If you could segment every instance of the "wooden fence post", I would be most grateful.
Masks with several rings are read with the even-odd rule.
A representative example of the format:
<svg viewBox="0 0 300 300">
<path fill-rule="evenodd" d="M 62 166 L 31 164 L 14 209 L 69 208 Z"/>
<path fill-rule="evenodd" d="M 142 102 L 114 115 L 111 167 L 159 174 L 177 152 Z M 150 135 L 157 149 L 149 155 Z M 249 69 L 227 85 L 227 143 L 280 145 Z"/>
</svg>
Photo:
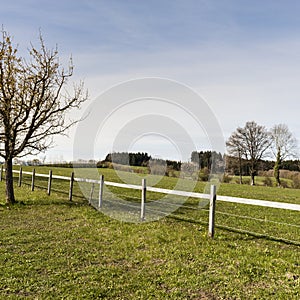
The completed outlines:
<svg viewBox="0 0 300 300">
<path fill-rule="evenodd" d="M 72 201 L 73 188 L 74 176 L 74 172 L 71 173 L 70 184 L 69 197 L 69 201 Z"/>
<path fill-rule="evenodd" d="M 3 179 L 3 165 L 1 165 L 0 176 L 0 181 L 4 180 Z"/>
<path fill-rule="evenodd" d="M 100 175 L 99 191 L 99 200 L 98 207 L 101 208 L 102 208 L 103 194 L 104 180 L 104 176 L 102 175 Z"/>
<path fill-rule="evenodd" d="M 51 192 L 52 177 L 52 170 L 49 170 L 48 186 L 47 193 L 49 196 Z"/>
<path fill-rule="evenodd" d="M 146 195 L 146 179 L 142 179 L 142 190 L 141 207 L 141 221 L 144 221 L 145 219 L 145 211 Z"/>
<path fill-rule="evenodd" d="M 216 197 L 216 187 L 215 185 L 211 185 L 210 197 L 210 201 L 209 218 L 209 224 L 208 235 L 210 238 L 214 238 L 215 219 L 215 215 Z"/>
<path fill-rule="evenodd" d="M 18 187 L 21 187 L 22 181 L 22 167 L 20 167 L 19 174 Z"/>
<path fill-rule="evenodd" d="M 35 169 L 33 169 L 32 175 L 31 190 L 32 191 L 34 191 L 34 187 L 35 177 Z"/>
</svg>

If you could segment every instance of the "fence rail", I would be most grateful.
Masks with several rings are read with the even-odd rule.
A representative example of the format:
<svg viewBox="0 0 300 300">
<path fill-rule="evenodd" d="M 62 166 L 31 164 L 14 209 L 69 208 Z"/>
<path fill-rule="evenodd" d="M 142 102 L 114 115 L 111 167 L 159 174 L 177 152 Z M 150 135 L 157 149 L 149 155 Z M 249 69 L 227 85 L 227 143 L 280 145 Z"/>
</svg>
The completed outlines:
<svg viewBox="0 0 300 300">
<path fill-rule="evenodd" d="M 97 208 L 101 210 L 103 203 L 103 185 L 121 188 L 138 190 L 142 191 L 141 197 L 140 214 L 141 221 L 146 219 L 146 212 L 145 207 L 147 206 L 146 201 L 146 192 L 152 192 L 180 196 L 195 198 L 206 199 L 210 200 L 209 223 L 209 236 L 214 237 L 215 202 L 218 201 L 259 206 L 280 209 L 296 211 L 300 211 L 300 205 L 298 204 L 253 199 L 233 197 L 218 195 L 215 194 L 215 189 L 211 188 L 211 194 L 206 194 L 194 192 L 190 192 L 146 186 L 146 180 L 142 180 L 142 184 L 140 185 L 129 184 L 105 181 L 103 175 L 100 176 L 99 180 L 75 177 L 73 171 L 70 176 L 53 175 L 51 171 L 47 174 L 36 173 L 34 169 L 33 172 L 23 171 L 21 167 L 20 170 L 13 170 L 13 172 L 19 174 L 18 185 L 21 186 L 22 181 L 22 177 L 24 174 L 32 176 L 31 188 L 34 190 L 35 178 L 38 177 L 48 178 L 48 183 L 47 192 L 50 196 L 51 188 L 51 181 L 54 179 L 65 180 L 70 182 L 69 195 L 69 200 L 72 201 L 73 191 L 73 182 L 84 182 L 92 184 L 92 188 L 90 193 L 89 202 L 92 201 L 95 184 L 99 185 L 98 202 Z M 0 180 L 2 180 L 2 177 L 3 167 L 1 167 Z"/>
<path fill-rule="evenodd" d="M 217 201 L 221 201 L 235 203 L 275 208 L 292 210 L 296 211 L 300 211 L 300 205 L 296 204 L 272 201 L 253 199 L 227 196 L 217 195 Z M 210 194 L 199 193 L 195 192 L 189 192 L 177 190 L 173 190 L 148 186 L 146 191 L 153 192 L 174 195 L 188 197 L 204 199 L 210 199 Z M 130 189 L 142 190 L 143 189 L 142 185 L 138 185 L 128 184 L 106 181 L 103 183 L 108 186 Z M 84 182 L 89 183 L 100 184 L 101 180 L 74 177 L 73 182 Z M 70 177 L 57 175 L 52 175 L 52 179 L 58 179 L 71 181 L 72 174 Z M 21 170 L 13 170 L 14 173 L 31 175 L 35 172 L 26 172 Z M 40 177 L 49 178 L 49 174 L 35 173 L 35 177 Z"/>
<path fill-rule="evenodd" d="M 234 203 L 245 204 L 259 206 L 274 208 L 287 209 L 289 210 L 300 211 L 300 205 L 296 204 L 279 202 L 262 200 L 243 198 L 231 197 L 218 195 L 218 200 L 221 201 Z"/>
</svg>

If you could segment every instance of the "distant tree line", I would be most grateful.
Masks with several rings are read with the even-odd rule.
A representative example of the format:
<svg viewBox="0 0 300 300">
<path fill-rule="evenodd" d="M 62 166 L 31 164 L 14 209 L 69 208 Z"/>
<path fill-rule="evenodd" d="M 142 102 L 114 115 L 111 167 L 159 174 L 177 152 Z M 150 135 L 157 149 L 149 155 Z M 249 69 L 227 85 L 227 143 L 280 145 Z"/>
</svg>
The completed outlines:
<svg viewBox="0 0 300 300">
<path fill-rule="evenodd" d="M 157 164 L 165 165 L 170 168 L 174 170 L 181 171 L 182 162 L 180 161 L 159 159 L 153 158 L 147 153 L 141 152 L 136 153 L 120 152 L 114 152 L 106 155 L 105 159 L 97 164 L 101 165 L 106 162 L 132 166 L 149 166 L 149 161 L 155 162 Z M 210 171 L 216 171 L 221 170 L 224 166 L 224 161 L 223 156 L 220 152 L 212 151 L 202 151 L 198 152 L 194 150 L 191 154 L 191 161 L 198 169 L 202 169 L 206 168 Z M 211 170 L 212 167 L 217 170 Z"/>
<path fill-rule="evenodd" d="M 106 162 L 110 162 L 105 160 L 96 162 L 93 160 L 86 161 L 68 162 L 64 162 L 46 163 L 46 164 L 41 161 L 38 162 L 29 160 L 30 161 L 15 161 L 15 164 L 21 164 L 31 166 L 39 165 L 57 167 L 63 167 L 70 168 L 74 167 L 79 168 L 88 168 L 97 165 L 98 169 L 99 168 L 107 167 Z M 223 160 L 225 164 L 225 173 L 230 175 L 234 175 L 238 176 L 240 171 L 238 159 L 239 158 L 227 155 L 223 155 Z M 181 161 L 169 160 L 157 159 L 152 160 L 157 164 L 166 164 L 167 168 L 177 171 L 180 171 L 183 164 Z M 281 170 L 300 172 L 300 160 L 287 160 L 282 163 Z M 270 160 L 259 160 L 257 171 L 266 171 L 274 169 L 275 162 Z M 209 158 L 209 151 L 205 151 L 208 158 L 207 160 L 203 160 L 199 165 L 199 169 L 203 169 L 206 168 L 209 172 L 211 169 L 211 158 Z M 242 176 L 250 176 L 249 167 L 249 162 L 243 159 L 241 173 L 242 171 Z M 196 153 L 201 153 L 201 152 L 193 151 L 191 156 L 195 157 Z M 195 164 L 198 160 L 190 160 Z"/>
<path fill-rule="evenodd" d="M 147 154 L 149 153 L 139 152 L 138 153 L 118 152 L 108 153 L 104 161 L 107 162 L 119 164 L 123 165 L 136 166 L 147 166 L 149 161 L 151 158 L 151 156 Z"/>
<path fill-rule="evenodd" d="M 152 158 L 148 153 L 144 152 L 133 153 L 131 152 L 114 152 L 112 153 L 107 154 L 104 160 L 97 163 L 98 168 L 99 167 L 105 167 L 107 163 L 113 163 L 123 165 L 135 166 L 148 167 L 149 165 L 149 161 L 155 162 L 158 165 L 165 165 L 169 168 L 171 168 L 174 170 L 180 171 L 181 167 L 181 162 L 179 161 L 171 160 L 167 160 Z"/>
<path fill-rule="evenodd" d="M 295 171 L 300 172 L 300 160 L 296 159 L 298 160 L 287 160 L 282 162 L 281 164 L 281 168 L 284 170 Z"/>
<path fill-rule="evenodd" d="M 223 156 L 220 152 L 212 151 L 202 151 L 198 152 L 194 150 L 191 154 L 191 162 L 195 164 L 200 170 L 206 168 L 211 172 L 222 172 L 224 169 L 224 154 Z"/>
</svg>

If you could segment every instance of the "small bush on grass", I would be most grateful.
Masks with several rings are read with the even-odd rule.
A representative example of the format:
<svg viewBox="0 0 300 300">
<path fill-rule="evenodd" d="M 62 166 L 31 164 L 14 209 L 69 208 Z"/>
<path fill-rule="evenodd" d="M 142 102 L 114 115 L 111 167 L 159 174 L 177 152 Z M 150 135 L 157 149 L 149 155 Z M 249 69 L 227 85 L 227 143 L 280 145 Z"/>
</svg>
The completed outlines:
<svg viewBox="0 0 300 300">
<path fill-rule="evenodd" d="M 199 175 L 199 177 L 198 177 L 200 181 L 208 181 L 209 177 L 209 171 L 207 167 L 204 167 L 204 168 L 200 170 Z"/>
<path fill-rule="evenodd" d="M 273 186 L 273 182 L 271 178 L 269 177 L 265 177 L 263 180 L 263 184 L 266 186 L 271 187 Z"/>
<path fill-rule="evenodd" d="M 251 182 L 249 178 L 245 178 L 244 180 L 243 178 L 243 184 L 248 185 L 250 185 L 250 181 Z"/>
<path fill-rule="evenodd" d="M 300 174 L 294 174 L 292 177 L 292 188 L 299 189 L 300 187 Z"/>
<path fill-rule="evenodd" d="M 227 183 L 231 182 L 231 177 L 228 175 L 224 175 L 222 181 L 223 183 Z"/>
<path fill-rule="evenodd" d="M 284 188 L 288 188 L 289 187 L 287 181 L 283 180 L 281 180 L 281 187 Z"/>
</svg>

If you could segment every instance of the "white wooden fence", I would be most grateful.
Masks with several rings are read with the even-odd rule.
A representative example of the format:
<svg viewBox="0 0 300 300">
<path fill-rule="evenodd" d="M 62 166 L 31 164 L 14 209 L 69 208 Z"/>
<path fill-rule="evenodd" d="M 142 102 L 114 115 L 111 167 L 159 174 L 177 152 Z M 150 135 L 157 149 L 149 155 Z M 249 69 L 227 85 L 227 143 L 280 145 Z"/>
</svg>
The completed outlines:
<svg viewBox="0 0 300 300">
<path fill-rule="evenodd" d="M 141 190 L 141 221 L 146 219 L 145 211 L 146 203 L 146 195 L 147 191 L 166 194 L 189 197 L 204 199 L 210 199 L 209 222 L 209 226 L 208 235 L 213 238 L 214 236 L 215 210 L 215 205 L 216 201 L 220 201 L 251 205 L 298 211 L 300 211 L 300 205 L 298 204 L 287 203 L 253 199 L 232 197 L 219 195 L 217 197 L 215 186 L 211 185 L 211 193 L 207 194 L 174 190 L 146 186 L 146 180 L 142 178 L 142 185 L 137 185 L 120 183 L 107 181 L 104 181 L 104 176 L 100 174 L 100 179 L 98 180 L 83 178 L 78 178 L 74 176 L 74 172 L 71 173 L 70 177 L 65 176 L 53 175 L 51 169 L 48 174 L 42 174 L 36 173 L 34 169 L 33 172 L 24 172 L 21 167 L 19 171 L 15 170 L 13 172 L 19 174 L 18 185 L 21 186 L 22 182 L 22 174 L 32 175 L 31 186 L 32 192 L 34 188 L 35 177 L 43 177 L 48 178 L 48 185 L 47 192 L 49 196 L 51 192 L 51 184 L 53 179 L 66 180 L 70 182 L 69 193 L 69 200 L 72 201 L 73 191 L 73 182 L 81 182 L 92 183 L 91 195 L 89 201 L 91 201 L 95 184 L 99 184 L 98 207 L 101 210 L 103 203 L 103 185 L 129 189 Z M 0 180 L 2 180 L 3 167 L 1 167 L 0 176 Z"/>
</svg>

